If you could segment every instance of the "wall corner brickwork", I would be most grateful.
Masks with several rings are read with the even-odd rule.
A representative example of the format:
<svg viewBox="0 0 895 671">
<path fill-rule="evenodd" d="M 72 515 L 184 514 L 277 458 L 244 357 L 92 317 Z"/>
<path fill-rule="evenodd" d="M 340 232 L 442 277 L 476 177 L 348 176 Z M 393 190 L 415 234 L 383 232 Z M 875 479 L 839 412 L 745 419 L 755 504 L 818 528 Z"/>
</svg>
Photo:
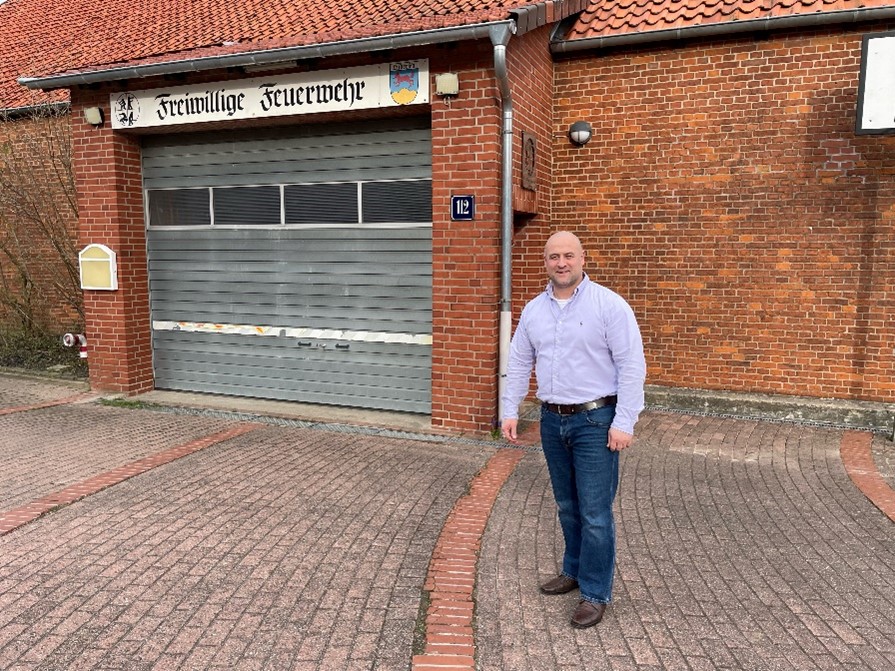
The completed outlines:
<svg viewBox="0 0 895 671">
<path fill-rule="evenodd" d="M 100 127 L 93 127 L 84 121 L 83 108 L 95 105 L 103 107 L 108 118 L 108 95 L 97 92 L 81 95 L 77 91 L 73 93 L 72 110 L 73 151 L 80 222 L 80 247 L 95 243 L 105 244 L 117 254 L 118 291 L 85 291 L 86 330 L 91 387 L 97 390 L 134 394 L 152 389 L 151 337 L 148 295 L 148 274 L 142 192 L 140 143 L 138 138 L 113 131 L 108 120 Z"/>
</svg>

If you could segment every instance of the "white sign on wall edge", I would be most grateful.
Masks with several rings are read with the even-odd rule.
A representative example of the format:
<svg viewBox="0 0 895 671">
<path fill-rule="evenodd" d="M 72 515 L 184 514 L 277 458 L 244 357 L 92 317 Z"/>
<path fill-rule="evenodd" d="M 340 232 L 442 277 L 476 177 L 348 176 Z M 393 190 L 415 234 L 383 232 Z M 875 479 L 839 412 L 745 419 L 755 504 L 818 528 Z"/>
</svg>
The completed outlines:
<svg viewBox="0 0 895 671">
<path fill-rule="evenodd" d="M 427 59 L 415 59 L 359 67 L 289 74 L 273 74 L 261 77 L 148 90 L 115 92 L 110 95 L 111 123 L 113 129 L 127 129 L 251 119 L 291 115 L 393 107 L 429 103 L 429 76 Z"/>
<path fill-rule="evenodd" d="M 895 32 L 874 33 L 863 36 L 856 125 L 856 134 L 874 134 L 895 133 Z"/>
</svg>

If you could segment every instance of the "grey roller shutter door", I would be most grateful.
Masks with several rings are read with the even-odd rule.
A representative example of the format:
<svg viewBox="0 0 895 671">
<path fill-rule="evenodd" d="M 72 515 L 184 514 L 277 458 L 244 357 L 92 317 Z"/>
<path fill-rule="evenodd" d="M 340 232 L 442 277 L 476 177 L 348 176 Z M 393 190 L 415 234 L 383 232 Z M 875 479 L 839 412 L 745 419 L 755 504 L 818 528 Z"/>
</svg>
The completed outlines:
<svg viewBox="0 0 895 671">
<path fill-rule="evenodd" d="M 412 119 L 304 127 L 235 133 L 147 137 L 143 149 L 154 373 L 156 388 L 428 413 L 431 409 L 431 135 L 427 119 Z"/>
</svg>

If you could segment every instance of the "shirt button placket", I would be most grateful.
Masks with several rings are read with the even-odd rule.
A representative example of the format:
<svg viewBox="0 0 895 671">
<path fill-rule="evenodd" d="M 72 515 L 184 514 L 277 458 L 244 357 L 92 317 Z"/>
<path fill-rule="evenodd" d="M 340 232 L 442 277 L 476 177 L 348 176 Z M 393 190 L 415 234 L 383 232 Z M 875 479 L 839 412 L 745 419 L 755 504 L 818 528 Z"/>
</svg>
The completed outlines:
<svg viewBox="0 0 895 671">
<path fill-rule="evenodd" d="M 562 358 L 561 353 L 560 344 L 562 340 L 562 332 L 564 327 L 563 314 L 561 313 L 557 320 L 554 336 L 553 351 L 554 355 L 552 359 L 552 390 L 554 394 L 558 393 L 560 389 L 560 380 L 559 376 L 560 368 L 560 362 Z"/>
</svg>

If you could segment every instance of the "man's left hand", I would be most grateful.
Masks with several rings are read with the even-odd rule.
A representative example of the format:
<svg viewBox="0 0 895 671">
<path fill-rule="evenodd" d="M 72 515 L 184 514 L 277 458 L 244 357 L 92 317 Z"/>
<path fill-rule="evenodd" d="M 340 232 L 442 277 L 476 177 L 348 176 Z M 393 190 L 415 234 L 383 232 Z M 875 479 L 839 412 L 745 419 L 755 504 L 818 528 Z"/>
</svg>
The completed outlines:
<svg viewBox="0 0 895 671">
<path fill-rule="evenodd" d="M 630 446 L 633 442 L 634 436 L 615 428 L 610 428 L 608 435 L 608 446 L 611 451 L 620 451 Z"/>
</svg>

